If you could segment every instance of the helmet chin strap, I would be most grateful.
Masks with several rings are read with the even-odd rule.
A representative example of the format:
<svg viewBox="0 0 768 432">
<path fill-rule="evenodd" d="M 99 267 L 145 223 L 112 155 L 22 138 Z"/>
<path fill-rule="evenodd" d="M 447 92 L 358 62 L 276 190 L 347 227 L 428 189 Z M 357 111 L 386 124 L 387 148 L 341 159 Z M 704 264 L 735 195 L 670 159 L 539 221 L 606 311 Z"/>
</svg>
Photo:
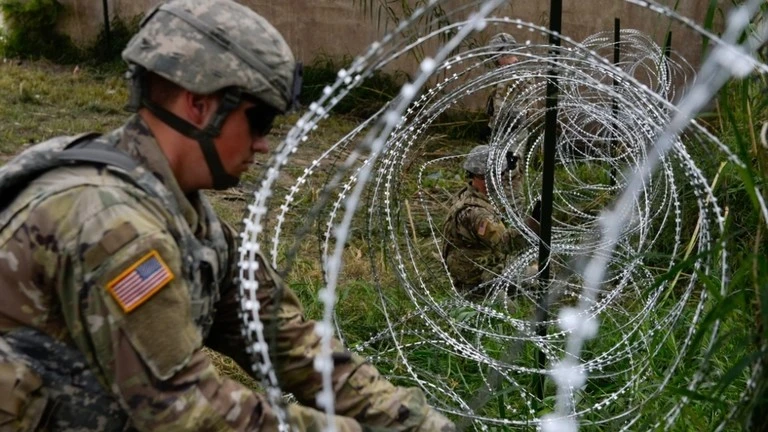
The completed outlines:
<svg viewBox="0 0 768 432">
<path fill-rule="evenodd" d="M 222 126 L 226 118 L 238 107 L 242 100 L 242 95 L 240 91 L 233 89 L 225 91 L 216 112 L 211 120 L 205 128 L 200 129 L 152 101 L 147 95 L 147 87 L 143 71 L 133 71 L 133 78 L 132 99 L 127 109 L 136 111 L 139 107 L 144 107 L 159 119 L 178 132 L 197 141 L 207 164 L 213 181 L 213 188 L 217 190 L 227 189 L 236 186 L 239 182 L 239 178 L 228 174 L 222 164 L 213 140 L 220 135 Z"/>
</svg>

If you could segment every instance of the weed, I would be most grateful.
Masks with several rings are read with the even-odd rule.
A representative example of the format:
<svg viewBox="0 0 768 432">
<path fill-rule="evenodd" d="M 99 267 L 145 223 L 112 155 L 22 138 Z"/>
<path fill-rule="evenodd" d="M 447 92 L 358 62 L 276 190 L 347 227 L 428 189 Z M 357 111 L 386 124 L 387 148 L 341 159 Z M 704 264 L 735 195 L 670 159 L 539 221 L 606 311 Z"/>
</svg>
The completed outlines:
<svg viewBox="0 0 768 432">
<path fill-rule="evenodd" d="M 0 49 L 0 56 L 15 57 L 39 56 L 57 61 L 61 61 L 73 56 L 79 56 L 78 50 L 69 38 L 53 30 L 64 7 L 56 0 L 1 0 L 0 5 L 0 10 L 4 18 L 6 30 Z"/>
</svg>

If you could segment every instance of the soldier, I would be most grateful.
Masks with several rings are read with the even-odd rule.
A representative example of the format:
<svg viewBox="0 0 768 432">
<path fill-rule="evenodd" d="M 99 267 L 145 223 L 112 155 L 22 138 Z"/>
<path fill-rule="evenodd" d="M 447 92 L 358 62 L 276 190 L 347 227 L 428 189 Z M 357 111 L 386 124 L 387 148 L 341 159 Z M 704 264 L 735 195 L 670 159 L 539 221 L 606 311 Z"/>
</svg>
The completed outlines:
<svg viewBox="0 0 768 432">
<path fill-rule="evenodd" d="M 487 170 L 486 162 L 489 156 L 489 145 L 480 145 L 473 148 L 462 165 L 470 182 L 452 200 L 452 205 L 443 225 L 443 233 L 445 241 L 442 254 L 456 289 L 462 292 L 485 293 L 473 291 L 476 287 L 497 277 L 503 269 L 505 259 L 508 254 L 518 251 L 525 245 L 525 240 L 515 227 L 508 228 L 502 223 L 496 210 L 488 199 L 488 192 L 485 178 Z M 514 155 L 502 163 L 502 172 L 509 171 L 512 178 L 514 201 L 519 201 L 522 183 L 522 165 Z M 526 222 L 529 227 L 538 233 L 538 223 L 535 216 L 528 217 Z"/>
<path fill-rule="evenodd" d="M 514 139 L 512 150 L 519 156 L 523 151 L 528 139 L 529 133 L 526 125 L 527 117 L 528 101 L 523 98 L 522 93 L 533 85 L 533 80 L 522 77 L 512 71 L 498 75 L 498 80 L 487 100 L 486 111 L 489 118 L 488 126 L 491 137 L 501 133 L 507 135 L 509 139 Z M 506 68 L 518 63 L 519 59 L 513 51 L 519 47 L 514 37 L 506 33 L 497 33 L 488 44 L 496 68 Z"/>
<path fill-rule="evenodd" d="M 280 34 L 263 17 L 231 0 L 171 0 L 150 11 L 123 53 L 132 79 L 131 107 L 138 112 L 121 127 L 103 136 L 60 137 L 30 148 L 0 169 L 0 346 L 0 430 L 74 430 L 83 431 L 162 430 L 270 431 L 278 429 L 277 412 L 263 396 L 218 373 L 201 347 L 207 346 L 231 357 L 247 370 L 251 370 L 239 317 L 236 232 L 218 219 L 201 190 L 232 187 L 253 161 L 255 153 L 268 153 L 267 137 L 274 118 L 290 109 L 299 84 L 292 53 Z M 258 265 L 260 316 L 266 329 L 274 330 L 270 351 L 280 386 L 305 406 L 290 405 L 288 419 L 293 430 L 322 431 L 327 416 L 314 408 L 322 379 L 313 367 L 320 343 L 312 321 L 306 321 L 298 299 L 260 256 Z M 334 380 L 336 427 L 345 432 L 371 428 L 408 431 L 453 431 L 454 425 L 428 406 L 421 390 L 392 386 L 372 366 L 334 341 Z"/>
</svg>

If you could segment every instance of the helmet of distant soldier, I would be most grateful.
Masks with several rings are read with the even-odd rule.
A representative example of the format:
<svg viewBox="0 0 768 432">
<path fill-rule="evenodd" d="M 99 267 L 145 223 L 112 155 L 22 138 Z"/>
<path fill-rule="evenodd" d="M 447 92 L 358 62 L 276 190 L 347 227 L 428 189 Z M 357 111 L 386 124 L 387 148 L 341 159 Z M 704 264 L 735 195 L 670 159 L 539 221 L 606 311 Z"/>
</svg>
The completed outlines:
<svg viewBox="0 0 768 432">
<path fill-rule="evenodd" d="M 490 148 L 488 145 L 479 145 L 474 147 L 467 156 L 464 162 L 463 167 L 466 171 L 474 175 L 481 176 L 486 176 L 487 164 L 489 156 Z M 501 163 L 500 172 L 504 172 L 507 170 L 508 166 L 506 159 L 501 158 Z"/>
<path fill-rule="evenodd" d="M 506 51 L 514 49 L 518 46 L 516 39 L 511 35 L 507 33 L 502 32 L 494 35 L 488 43 L 488 47 L 495 51 Z"/>
</svg>

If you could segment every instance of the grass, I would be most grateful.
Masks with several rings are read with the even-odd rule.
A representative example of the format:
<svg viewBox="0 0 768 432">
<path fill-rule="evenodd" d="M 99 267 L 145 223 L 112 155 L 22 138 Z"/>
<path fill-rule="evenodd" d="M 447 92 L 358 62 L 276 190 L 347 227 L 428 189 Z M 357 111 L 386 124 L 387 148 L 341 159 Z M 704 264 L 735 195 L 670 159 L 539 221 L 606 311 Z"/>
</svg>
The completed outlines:
<svg viewBox="0 0 768 432">
<path fill-rule="evenodd" d="M 7 159 L 25 145 L 60 135 L 76 134 L 88 130 L 106 132 L 122 123 L 126 115 L 121 108 L 128 94 L 118 74 L 100 80 L 76 67 L 64 67 L 42 62 L 35 63 L 31 67 L 9 59 L 1 65 L 0 84 L 2 91 L 2 104 L 0 108 L 0 116 L 3 120 L 0 124 L 0 158 Z"/>
<path fill-rule="evenodd" d="M 680 353 L 680 343 L 694 314 L 693 304 L 683 312 L 673 332 L 666 337 L 656 334 L 650 340 L 659 349 L 641 372 L 624 360 L 614 370 L 595 373 L 584 391 L 582 404 L 595 404 L 606 395 L 620 390 L 617 383 L 627 382 L 626 370 L 644 374 L 630 389 L 635 399 L 647 400 L 643 412 L 649 420 L 636 430 L 647 430 L 683 396 L 691 399 L 674 431 L 707 430 L 718 422 L 736 402 L 750 371 L 744 361 L 766 343 L 768 268 L 764 224 L 754 206 L 755 198 L 743 183 L 766 185 L 768 158 L 751 137 L 761 121 L 768 120 L 761 101 L 752 91 L 734 84 L 719 101 L 722 111 L 736 114 L 715 116 L 723 138 L 747 162 L 745 168 L 727 164 L 715 189 L 729 209 L 729 260 L 733 278 L 724 296 L 714 290 L 692 343 L 704 348 L 708 342 L 708 332 L 717 318 L 721 321 L 721 339 L 710 349 L 691 350 L 683 360 L 680 376 L 671 376 L 667 389 L 659 394 L 656 387 Z M 91 131 L 106 132 L 122 124 L 127 115 L 122 109 L 127 93 L 119 73 L 62 67 L 43 62 L 21 63 L 9 60 L 0 66 L 0 164 L 28 145 L 55 136 Z M 367 242 L 364 233 L 370 228 L 381 233 L 384 227 L 368 227 L 362 217 L 344 253 L 345 263 L 339 286 L 336 315 L 348 346 L 354 346 L 385 330 L 385 313 L 378 299 L 384 297 L 389 319 L 412 331 L 404 331 L 399 344 L 413 344 L 408 361 L 425 376 L 441 380 L 468 399 L 482 386 L 481 370 L 475 362 L 459 359 L 424 341 L 420 319 L 412 318 L 411 302 L 386 257 L 394 244 Z M 323 316 L 317 293 L 324 283 L 318 248 L 321 237 L 314 231 L 302 242 L 300 252 L 286 280 L 298 294 L 310 319 Z M 423 207 L 414 194 L 418 185 L 403 183 L 401 194 L 408 197 L 414 225 L 406 236 L 400 235 L 397 241 L 413 241 L 420 265 L 438 271 L 426 275 L 431 291 L 439 300 L 448 298 L 448 284 L 434 257 Z M 276 186 L 281 196 L 314 157 L 354 127 L 356 119 L 338 115 L 329 118 L 293 158 Z M 450 163 L 436 164 L 422 186 L 431 215 L 445 214 L 444 201 L 465 181 Z M 208 194 L 222 218 L 238 227 L 252 198 L 250 192 L 264 167 L 256 167 L 245 176 L 243 188 Z M 536 418 L 555 404 L 550 397 L 539 407 L 527 407 L 518 396 L 519 388 L 503 388 L 504 404 L 487 403 L 484 414 Z M 635 336 L 623 341 L 626 329 L 607 315 L 600 330 L 601 337 L 586 345 L 585 354 L 596 356 L 617 345 L 639 343 Z M 380 369 L 395 376 L 408 376 L 402 362 L 395 353 L 393 341 L 384 334 L 363 351 L 374 355 Z M 474 142 L 435 135 L 418 150 L 423 160 L 470 150 Z M 290 212 L 286 235 L 293 233 L 317 197 L 325 177 L 319 176 Z M 255 389 L 259 386 L 229 359 L 209 351 L 219 371 Z M 658 306 L 660 316 L 677 304 L 684 283 L 694 270 L 682 264 L 678 284 Z M 682 191 L 685 239 L 693 235 L 697 214 L 691 191 Z M 745 405 L 726 431 L 765 409 L 764 399 L 756 398 L 754 405 Z M 581 179 L 594 176 L 594 182 L 607 183 L 606 173 L 585 164 L 572 167 Z M 688 377 L 703 363 L 706 385 L 693 393 L 686 391 Z M 471 324 L 480 317 L 474 309 L 456 308 L 449 311 L 455 321 Z M 272 141 L 277 144 L 298 117 L 298 113 L 278 120 Z M 720 163 L 703 156 L 712 149 L 702 148 L 695 157 L 703 162 L 702 169 L 711 180 Z M 502 356 L 507 347 L 495 340 L 479 338 L 477 343 L 492 356 Z M 518 354 L 518 364 L 535 365 L 535 350 L 527 343 Z M 515 334 L 516 329 L 500 319 L 482 324 L 502 334 Z M 631 402 L 618 402 L 591 418 L 595 420 L 626 410 Z M 641 303 L 628 295 L 620 306 L 633 314 Z M 516 314 L 523 319 L 530 317 L 531 304 L 519 303 Z M 715 276 L 702 276 L 700 289 L 719 285 Z M 593 430 L 616 430 L 621 424 L 615 420 Z M 654 271 L 658 279 L 673 280 L 674 272 Z M 653 322 L 642 322 L 640 332 L 653 333 Z M 441 323 L 437 313 L 425 310 L 424 314 Z M 462 329 L 456 335 L 476 337 Z M 409 169 L 419 169 L 418 159 Z M 604 204 L 609 197 L 595 197 Z M 546 394 L 555 394 L 550 386 Z"/>
</svg>

